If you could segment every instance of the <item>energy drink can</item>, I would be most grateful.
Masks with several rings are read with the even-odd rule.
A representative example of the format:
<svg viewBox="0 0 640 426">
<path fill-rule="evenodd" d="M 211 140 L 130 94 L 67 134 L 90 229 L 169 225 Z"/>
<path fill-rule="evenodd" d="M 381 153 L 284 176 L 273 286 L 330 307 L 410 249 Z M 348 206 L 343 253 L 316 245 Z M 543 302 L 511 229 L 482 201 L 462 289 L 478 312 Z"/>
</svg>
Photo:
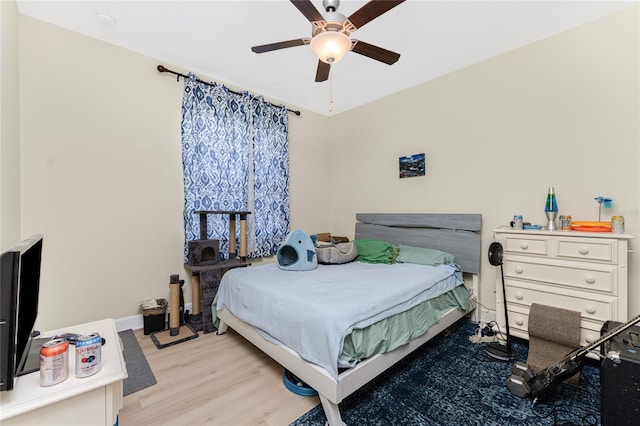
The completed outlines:
<svg viewBox="0 0 640 426">
<path fill-rule="evenodd" d="M 625 228 L 624 217 L 622 216 L 612 216 L 611 220 L 612 230 L 613 233 L 623 233 L 625 232 Z"/>
<path fill-rule="evenodd" d="M 54 339 L 44 343 L 40 351 L 40 385 L 44 387 L 57 384 L 67 379 L 69 374 L 69 368 L 68 353 L 69 343 L 64 339 Z"/>
<path fill-rule="evenodd" d="M 514 229 L 521 230 L 523 229 L 523 216 L 521 215 L 514 215 L 512 225 Z"/>
<path fill-rule="evenodd" d="M 76 340 L 75 376 L 78 378 L 88 377 L 100 371 L 101 367 L 101 355 L 102 339 L 100 335 L 96 332 L 81 336 Z"/>
</svg>

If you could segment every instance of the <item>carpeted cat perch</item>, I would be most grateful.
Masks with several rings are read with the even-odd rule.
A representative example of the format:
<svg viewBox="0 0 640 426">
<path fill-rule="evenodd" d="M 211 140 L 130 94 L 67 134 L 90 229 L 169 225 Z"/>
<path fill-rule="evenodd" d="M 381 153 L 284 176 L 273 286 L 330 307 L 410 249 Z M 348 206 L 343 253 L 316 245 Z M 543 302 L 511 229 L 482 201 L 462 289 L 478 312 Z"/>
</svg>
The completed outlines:
<svg viewBox="0 0 640 426">
<path fill-rule="evenodd" d="M 198 334 L 189 324 L 180 325 L 180 295 L 181 289 L 179 275 L 175 274 L 170 276 L 170 302 L 169 329 L 152 333 L 150 337 L 158 349 L 160 349 L 199 337 Z"/>
<path fill-rule="evenodd" d="M 579 312 L 533 303 L 530 308 L 528 325 L 529 341 L 529 348 L 527 364 L 537 373 L 562 360 L 571 352 L 580 346 L 580 327 L 581 317 Z M 566 380 L 567 382 L 577 384 L 579 380 L 579 373 Z"/>
</svg>

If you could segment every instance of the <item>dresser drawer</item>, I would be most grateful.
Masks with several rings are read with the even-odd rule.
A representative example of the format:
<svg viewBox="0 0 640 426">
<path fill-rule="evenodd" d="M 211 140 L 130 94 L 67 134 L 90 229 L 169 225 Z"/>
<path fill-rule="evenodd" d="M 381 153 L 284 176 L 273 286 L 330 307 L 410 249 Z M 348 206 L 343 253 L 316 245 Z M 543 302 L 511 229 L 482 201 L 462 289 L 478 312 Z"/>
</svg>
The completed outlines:
<svg viewBox="0 0 640 426">
<path fill-rule="evenodd" d="M 579 238 L 581 239 L 557 238 L 557 258 L 577 259 L 589 261 L 616 262 L 616 245 L 614 240 L 600 239 L 595 239 Z"/>
<path fill-rule="evenodd" d="M 559 307 L 573 311 L 580 312 L 582 317 L 604 322 L 609 319 L 617 317 L 616 310 L 616 298 L 611 296 L 602 296 L 597 300 L 590 299 L 584 297 L 589 293 L 572 292 L 576 294 L 561 294 L 550 292 L 548 288 L 543 288 L 535 289 L 519 287 L 508 285 L 506 289 L 507 297 L 507 307 L 510 304 L 518 304 L 530 307 L 532 303 Z"/>
<path fill-rule="evenodd" d="M 504 238 L 504 252 L 510 253 L 544 255 L 549 255 L 549 238 L 542 236 L 538 237 L 534 236 L 523 236 L 509 235 Z"/>
<path fill-rule="evenodd" d="M 519 279 L 535 281 L 591 291 L 595 291 L 607 293 L 617 294 L 617 290 L 615 284 L 617 281 L 617 268 L 613 265 L 607 265 L 581 264 L 575 261 L 571 267 L 567 267 L 566 263 L 549 261 L 545 264 L 539 263 L 534 259 L 530 261 L 526 258 L 519 259 L 515 256 L 505 261 L 504 266 L 504 271 L 505 277 L 510 277 Z"/>
</svg>

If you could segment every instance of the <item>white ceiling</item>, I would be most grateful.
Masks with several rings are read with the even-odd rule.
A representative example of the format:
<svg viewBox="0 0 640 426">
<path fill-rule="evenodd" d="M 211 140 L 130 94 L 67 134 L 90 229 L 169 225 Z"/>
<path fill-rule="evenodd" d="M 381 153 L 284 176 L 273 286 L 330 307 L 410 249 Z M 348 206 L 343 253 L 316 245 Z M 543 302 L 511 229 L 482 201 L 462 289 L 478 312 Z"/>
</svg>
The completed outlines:
<svg viewBox="0 0 640 426">
<path fill-rule="evenodd" d="M 477 1 L 444 1 L 408 0 L 354 32 L 351 37 L 400 53 L 400 61 L 390 66 L 352 52 L 332 67 L 329 81 L 314 83 L 317 60 L 307 45 L 261 54 L 251 53 L 250 46 L 311 36 L 311 24 L 288 0 L 228 1 L 170 1 L 16 0 L 20 13 L 150 56 L 169 68 L 173 66 L 228 84 L 233 89 L 247 90 L 285 104 L 291 108 L 303 108 L 325 115 L 337 114 L 576 26 L 628 7 L 638 1 Z M 348 17 L 367 1 L 343 0 L 338 11 Z M 104 24 L 95 14 L 102 12 L 112 17 L 116 23 Z M 317 9 L 323 13 L 321 0 L 312 0 Z M 328 111 L 331 93 L 333 97 L 333 111 Z"/>
</svg>

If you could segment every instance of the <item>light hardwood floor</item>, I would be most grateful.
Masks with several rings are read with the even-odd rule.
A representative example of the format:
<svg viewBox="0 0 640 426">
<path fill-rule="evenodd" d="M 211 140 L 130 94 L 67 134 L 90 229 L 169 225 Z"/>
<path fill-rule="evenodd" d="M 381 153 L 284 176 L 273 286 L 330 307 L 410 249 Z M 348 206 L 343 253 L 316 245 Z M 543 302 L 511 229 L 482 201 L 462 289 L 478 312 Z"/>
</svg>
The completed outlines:
<svg viewBox="0 0 640 426">
<path fill-rule="evenodd" d="M 119 426 L 165 425 L 264 426 L 286 426 L 319 403 L 319 398 L 298 396 L 287 390 L 282 381 L 283 368 L 232 330 L 224 336 L 217 336 L 213 333 L 205 334 L 201 332 L 198 338 L 158 350 L 149 337 L 144 335 L 142 330 L 136 330 L 135 334 L 153 371 L 158 383 L 124 398 L 124 405 L 119 414 Z"/>
</svg>

